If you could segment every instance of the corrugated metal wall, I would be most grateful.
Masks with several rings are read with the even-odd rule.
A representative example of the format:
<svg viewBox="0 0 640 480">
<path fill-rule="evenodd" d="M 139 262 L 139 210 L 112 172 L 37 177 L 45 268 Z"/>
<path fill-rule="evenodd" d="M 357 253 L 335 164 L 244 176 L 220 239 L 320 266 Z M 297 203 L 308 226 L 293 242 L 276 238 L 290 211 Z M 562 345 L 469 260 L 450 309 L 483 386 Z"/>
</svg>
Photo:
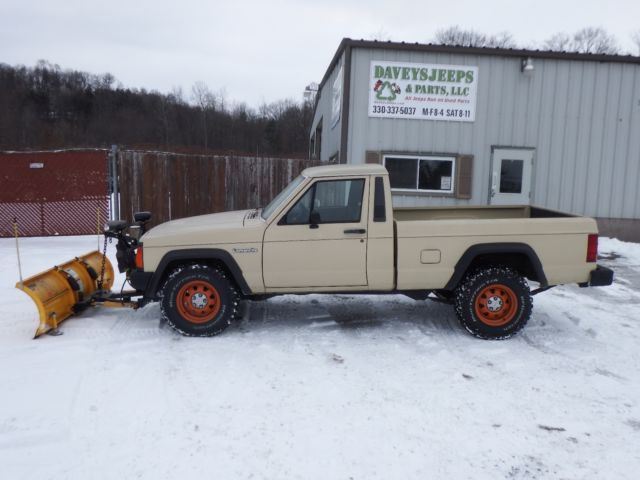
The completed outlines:
<svg viewBox="0 0 640 480">
<path fill-rule="evenodd" d="M 340 135 L 343 117 L 342 111 L 338 122 L 332 127 L 331 125 L 333 93 L 332 88 L 340 69 L 344 62 L 344 53 L 331 73 L 323 88 L 318 93 L 317 106 L 312 124 L 312 128 L 310 134 L 314 133 L 320 122 L 322 122 L 322 133 L 321 160 L 326 162 L 333 156 L 339 152 L 341 139 Z"/>
<path fill-rule="evenodd" d="M 640 65 L 632 64 L 534 58 L 534 73 L 524 76 L 520 70 L 520 58 L 483 55 L 469 55 L 354 48 L 352 58 L 348 153 L 349 163 L 364 163 L 366 150 L 454 153 L 471 153 L 475 156 L 472 200 L 467 201 L 435 196 L 395 195 L 395 205 L 488 204 L 492 146 L 528 147 L 535 148 L 532 204 L 593 216 L 615 218 L 640 218 L 640 72 Z M 479 66 L 476 122 L 458 122 L 368 118 L 370 60 L 375 60 Z M 330 91 L 331 81 L 324 86 L 324 96 Z"/>
<path fill-rule="evenodd" d="M 272 199 L 296 176 L 305 168 L 312 164 L 311 160 L 247 157 L 191 155 L 169 153 L 129 151 L 120 151 L 118 155 L 121 208 L 121 217 L 131 220 L 135 211 L 152 211 L 152 226 L 173 219 L 224 211 L 262 207 Z"/>
</svg>

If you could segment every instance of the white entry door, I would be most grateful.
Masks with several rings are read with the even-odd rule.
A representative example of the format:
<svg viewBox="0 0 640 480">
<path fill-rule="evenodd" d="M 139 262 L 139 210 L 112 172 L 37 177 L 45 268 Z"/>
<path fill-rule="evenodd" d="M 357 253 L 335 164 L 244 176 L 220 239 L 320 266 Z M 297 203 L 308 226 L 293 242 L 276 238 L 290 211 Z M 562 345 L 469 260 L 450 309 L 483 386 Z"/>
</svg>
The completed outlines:
<svg viewBox="0 0 640 480">
<path fill-rule="evenodd" d="M 534 149 L 527 149 L 494 148 L 492 158 L 492 167 L 490 191 L 490 204 L 495 205 L 530 205 L 530 200 L 532 172 Z"/>
</svg>

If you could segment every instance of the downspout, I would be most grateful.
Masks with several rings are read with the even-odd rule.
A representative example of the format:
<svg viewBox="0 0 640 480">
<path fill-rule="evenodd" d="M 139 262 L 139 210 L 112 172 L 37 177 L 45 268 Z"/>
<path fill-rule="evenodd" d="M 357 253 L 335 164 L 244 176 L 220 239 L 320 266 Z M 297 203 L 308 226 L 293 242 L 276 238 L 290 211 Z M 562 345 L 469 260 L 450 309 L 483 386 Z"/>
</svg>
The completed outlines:
<svg viewBox="0 0 640 480">
<path fill-rule="evenodd" d="M 350 41 L 347 40 L 345 47 L 344 60 L 343 82 L 342 91 L 343 91 L 341 112 L 342 118 L 340 139 L 340 154 L 339 163 L 344 164 L 348 163 L 347 153 L 348 145 L 349 121 L 350 88 L 351 78 L 352 47 Z"/>
</svg>

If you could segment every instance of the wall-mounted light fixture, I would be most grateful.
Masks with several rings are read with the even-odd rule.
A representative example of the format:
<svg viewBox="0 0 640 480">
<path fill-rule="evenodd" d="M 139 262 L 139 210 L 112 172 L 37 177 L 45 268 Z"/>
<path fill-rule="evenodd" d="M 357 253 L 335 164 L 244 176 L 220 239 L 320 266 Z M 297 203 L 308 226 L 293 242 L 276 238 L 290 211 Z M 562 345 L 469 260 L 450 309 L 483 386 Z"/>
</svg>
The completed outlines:
<svg viewBox="0 0 640 480">
<path fill-rule="evenodd" d="M 534 70 L 534 66 L 533 61 L 531 57 L 526 57 L 521 60 L 521 72 L 525 74 L 531 74 Z"/>
<path fill-rule="evenodd" d="M 317 83 L 313 82 L 311 83 L 305 87 L 305 89 L 303 93 L 303 98 L 306 100 L 311 100 L 311 101 L 315 100 L 315 98 L 318 92 L 319 86 Z"/>
</svg>

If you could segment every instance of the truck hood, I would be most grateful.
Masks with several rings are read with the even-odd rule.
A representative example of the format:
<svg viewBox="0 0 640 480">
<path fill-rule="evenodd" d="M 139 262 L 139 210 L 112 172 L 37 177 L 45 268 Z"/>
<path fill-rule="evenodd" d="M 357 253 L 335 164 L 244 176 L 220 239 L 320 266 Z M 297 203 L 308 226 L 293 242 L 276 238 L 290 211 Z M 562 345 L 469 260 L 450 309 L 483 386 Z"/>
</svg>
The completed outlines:
<svg viewBox="0 0 640 480">
<path fill-rule="evenodd" d="M 244 220 L 249 210 L 243 210 L 196 216 L 170 221 L 156 226 L 143 235 L 141 241 L 145 247 L 187 246 L 206 245 L 229 243 L 254 242 L 262 240 L 262 229 L 258 228 L 255 222 L 251 222 L 253 227 L 244 227 Z"/>
</svg>

